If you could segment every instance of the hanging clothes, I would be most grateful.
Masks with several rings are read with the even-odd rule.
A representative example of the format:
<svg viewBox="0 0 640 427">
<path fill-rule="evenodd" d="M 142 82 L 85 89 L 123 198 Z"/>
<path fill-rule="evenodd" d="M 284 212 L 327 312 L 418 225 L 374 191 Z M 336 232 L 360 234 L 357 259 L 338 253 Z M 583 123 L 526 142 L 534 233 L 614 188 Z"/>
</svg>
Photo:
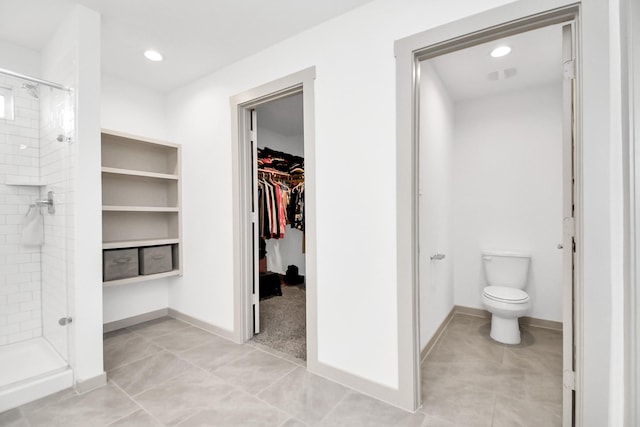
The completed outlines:
<svg viewBox="0 0 640 427">
<path fill-rule="evenodd" d="M 287 224 L 304 232 L 304 183 L 299 181 L 304 180 L 304 158 L 279 152 L 268 148 L 258 149 L 258 170 L 259 174 L 258 187 L 259 235 L 264 239 L 280 239 L 284 238 Z"/>
</svg>

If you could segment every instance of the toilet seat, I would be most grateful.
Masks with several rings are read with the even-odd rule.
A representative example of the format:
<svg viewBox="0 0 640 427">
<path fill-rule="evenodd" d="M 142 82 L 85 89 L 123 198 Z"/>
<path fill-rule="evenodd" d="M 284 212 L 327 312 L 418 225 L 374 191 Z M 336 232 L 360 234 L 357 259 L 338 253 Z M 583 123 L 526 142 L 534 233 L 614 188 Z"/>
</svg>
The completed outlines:
<svg viewBox="0 0 640 427">
<path fill-rule="evenodd" d="M 523 304 L 528 302 L 530 298 L 528 294 L 524 291 L 520 289 L 498 286 L 488 286 L 483 289 L 483 294 L 486 298 L 494 301 L 499 302 L 514 304 Z"/>
</svg>

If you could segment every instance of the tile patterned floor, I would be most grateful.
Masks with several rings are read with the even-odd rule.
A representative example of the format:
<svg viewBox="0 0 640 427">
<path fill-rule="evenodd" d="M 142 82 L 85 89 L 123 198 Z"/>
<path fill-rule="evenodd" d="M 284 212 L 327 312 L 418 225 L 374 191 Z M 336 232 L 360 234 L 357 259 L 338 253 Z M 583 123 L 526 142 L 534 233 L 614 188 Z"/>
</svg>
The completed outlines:
<svg viewBox="0 0 640 427">
<path fill-rule="evenodd" d="M 487 320 L 457 315 L 422 367 L 425 404 L 418 413 L 410 414 L 307 372 L 303 362 L 273 352 L 258 345 L 238 345 L 178 320 L 166 318 L 106 334 L 104 340 L 105 364 L 109 380 L 107 386 L 82 395 L 66 391 L 0 414 L 0 425 L 8 427 L 93 427 L 201 426 L 346 427 L 431 427 L 559 425 L 559 404 L 561 360 L 556 347 L 561 346 L 561 336 L 555 332 L 531 328 L 525 329 L 521 346 L 502 346 L 488 340 Z M 536 423 L 528 425 L 533 413 Z"/>
<path fill-rule="evenodd" d="M 486 319 L 458 314 L 454 317 L 437 343 L 421 366 L 422 374 L 423 405 L 420 412 L 440 417 L 452 423 L 442 425 L 499 427 L 534 426 L 561 426 L 562 402 L 562 333 L 558 331 L 526 326 L 521 327 L 523 341 L 518 345 L 505 345 L 497 343 L 490 338 L 490 319 Z"/>
</svg>

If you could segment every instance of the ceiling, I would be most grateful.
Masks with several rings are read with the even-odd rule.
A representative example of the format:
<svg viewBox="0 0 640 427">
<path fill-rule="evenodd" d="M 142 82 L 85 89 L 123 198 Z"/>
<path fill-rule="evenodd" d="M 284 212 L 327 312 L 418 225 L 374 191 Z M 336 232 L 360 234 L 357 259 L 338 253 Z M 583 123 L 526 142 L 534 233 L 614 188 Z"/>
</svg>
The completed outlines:
<svg viewBox="0 0 640 427">
<path fill-rule="evenodd" d="M 429 60 L 433 65 L 454 102 L 505 92 L 561 81 L 563 68 L 562 57 L 562 25 L 553 25 L 446 54 Z M 500 58 L 491 58 L 490 53 L 496 46 L 507 45 L 512 48 L 511 54 Z M 515 69 L 515 75 L 504 79 L 504 70 Z M 489 79 L 489 74 L 498 72 L 499 80 Z"/>
<path fill-rule="evenodd" d="M 102 13 L 102 72 L 164 92 L 169 91 L 219 69 L 332 18 L 372 1 L 364 0 L 178 0 L 0 0 L 0 39 L 33 50 L 40 50 L 76 4 L 81 4 Z M 166 59 L 160 63 L 153 63 L 143 58 L 142 53 L 150 48 L 160 51 Z"/>
</svg>

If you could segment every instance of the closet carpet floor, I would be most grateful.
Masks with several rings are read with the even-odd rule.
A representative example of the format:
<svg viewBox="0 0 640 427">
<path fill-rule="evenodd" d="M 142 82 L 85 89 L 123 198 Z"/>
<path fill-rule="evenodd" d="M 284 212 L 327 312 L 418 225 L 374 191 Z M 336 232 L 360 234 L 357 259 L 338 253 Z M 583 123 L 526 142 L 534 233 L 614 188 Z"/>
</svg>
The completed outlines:
<svg viewBox="0 0 640 427">
<path fill-rule="evenodd" d="M 260 324 L 261 332 L 253 337 L 252 341 L 301 360 L 306 360 L 306 291 L 301 286 L 291 286 L 281 285 L 282 296 L 276 296 L 260 301 Z"/>
<path fill-rule="evenodd" d="M 519 346 L 505 346 L 489 340 L 489 320 L 456 314 L 422 366 L 423 407 L 414 415 L 307 372 L 304 364 L 265 351 L 255 344 L 240 345 L 173 318 L 158 319 L 104 335 L 104 362 L 108 377 L 108 385 L 81 395 L 67 390 L 0 414 L 0 425 L 4 427 L 123 427 L 171 426 L 280 427 L 379 427 L 556 426 L 560 426 L 561 370 L 561 333 L 537 328 L 523 327 L 523 343 Z"/>
</svg>

